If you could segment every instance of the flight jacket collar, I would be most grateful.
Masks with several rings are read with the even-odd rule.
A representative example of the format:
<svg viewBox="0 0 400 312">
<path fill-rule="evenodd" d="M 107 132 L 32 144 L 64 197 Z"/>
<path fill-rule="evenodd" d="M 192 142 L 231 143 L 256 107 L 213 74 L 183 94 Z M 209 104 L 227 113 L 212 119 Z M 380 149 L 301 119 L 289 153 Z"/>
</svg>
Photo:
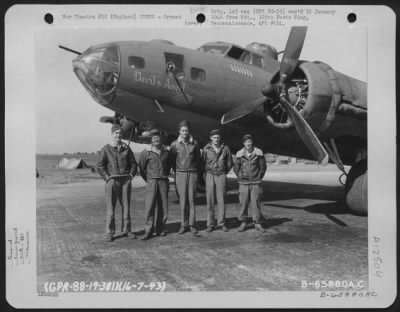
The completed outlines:
<svg viewBox="0 0 400 312">
<path fill-rule="evenodd" d="M 256 156 L 259 156 L 263 157 L 264 156 L 262 151 L 258 148 L 256 147 L 255 146 L 252 154 Z M 245 156 L 246 154 L 245 148 L 243 148 L 237 152 L 236 157 L 239 158 Z"/>
<path fill-rule="evenodd" d="M 213 147 L 211 142 L 210 142 L 206 144 L 204 148 L 205 149 L 210 149 L 214 151 L 215 151 L 214 147 Z M 219 147 L 219 150 L 222 151 L 225 145 L 222 141 Z"/>
<path fill-rule="evenodd" d="M 159 153 L 158 152 L 155 148 L 153 144 L 151 144 L 149 145 L 147 150 L 155 153 Z M 168 147 L 164 145 L 162 145 L 160 151 L 160 152 L 167 151 L 168 151 Z"/>
<path fill-rule="evenodd" d="M 192 144 L 194 143 L 194 139 L 193 136 L 190 135 L 189 139 L 187 143 Z M 184 140 L 182 140 L 184 139 L 180 137 L 182 136 L 178 136 L 177 141 L 179 143 L 183 143 L 185 144 Z"/>
</svg>

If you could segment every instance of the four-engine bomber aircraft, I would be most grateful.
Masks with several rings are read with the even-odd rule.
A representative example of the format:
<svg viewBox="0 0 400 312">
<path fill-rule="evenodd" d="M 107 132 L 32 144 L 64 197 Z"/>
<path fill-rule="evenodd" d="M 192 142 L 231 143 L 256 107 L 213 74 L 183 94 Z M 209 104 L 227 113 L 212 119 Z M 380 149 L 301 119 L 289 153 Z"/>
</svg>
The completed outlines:
<svg viewBox="0 0 400 312">
<path fill-rule="evenodd" d="M 336 71 L 324 63 L 299 60 L 306 33 L 308 27 L 292 27 L 282 58 L 279 63 L 277 50 L 269 45 L 254 42 L 243 48 L 235 44 L 223 42 L 209 42 L 195 50 L 177 46 L 165 40 L 111 42 L 90 47 L 82 53 L 60 46 L 79 55 L 73 61 L 73 70 L 83 85 L 95 101 L 115 112 L 114 117 L 102 117 L 100 121 L 121 124 L 124 138 L 141 143 L 145 141 L 150 126 L 156 125 L 165 131 L 168 143 L 176 138 L 178 122 L 185 119 L 192 123 L 191 133 L 204 145 L 208 140 L 208 130 L 220 127 L 225 141 L 233 151 L 241 148 L 240 137 L 246 133 L 251 133 L 264 152 L 316 160 L 323 165 L 331 161 L 347 176 L 345 188 L 347 204 L 351 211 L 358 214 L 367 214 L 367 84 Z M 344 165 L 352 166 L 350 173 L 345 172 Z"/>
</svg>

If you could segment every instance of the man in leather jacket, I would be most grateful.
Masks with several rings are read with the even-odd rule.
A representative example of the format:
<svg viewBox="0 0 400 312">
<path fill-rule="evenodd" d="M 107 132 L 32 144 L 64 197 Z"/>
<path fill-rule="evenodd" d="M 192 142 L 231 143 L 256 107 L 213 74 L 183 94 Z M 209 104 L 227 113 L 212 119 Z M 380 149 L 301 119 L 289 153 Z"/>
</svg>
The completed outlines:
<svg viewBox="0 0 400 312">
<path fill-rule="evenodd" d="M 221 134 L 218 128 L 210 131 L 209 138 L 210 136 L 210 141 L 203 149 L 203 160 L 205 165 L 206 177 L 206 189 L 207 211 L 207 232 L 211 232 L 215 226 L 215 210 L 214 205 L 216 197 L 218 207 L 218 224 L 222 229 L 223 231 L 227 232 L 228 228 L 225 224 L 225 214 L 226 212 L 224 198 L 226 190 L 226 176 L 233 166 L 233 159 L 229 147 L 222 142 Z"/>
<path fill-rule="evenodd" d="M 145 234 L 142 240 L 146 240 L 150 238 L 152 234 L 164 236 L 167 234 L 165 226 L 168 216 L 168 202 L 169 180 L 168 181 L 171 165 L 171 160 L 170 153 L 167 147 L 162 144 L 162 135 L 160 129 L 154 129 L 150 130 L 151 142 L 150 146 L 142 151 L 139 162 L 140 174 L 147 184 L 146 186 L 145 201 Z"/>
<path fill-rule="evenodd" d="M 253 138 L 251 135 L 247 134 L 243 136 L 242 140 L 244 148 L 238 151 L 236 155 L 236 161 L 234 165 L 234 172 L 238 178 L 239 186 L 239 192 L 240 210 L 238 218 L 241 223 L 239 231 L 245 231 L 247 225 L 246 222 L 249 203 L 251 203 L 253 217 L 253 221 L 255 224 L 255 229 L 264 233 L 265 230 L 260 223 L 261 219 L 260 203 L 261 199 L 262 191 L 261 183 L 267 168 L 264 155 L 261 149 L 254 147 Z"/>
<path fill-rule="evenodd" d="M 197 185 L 198 173 L 202 171 L 202 164 L 200 151 L 198 143 L 190 134 L 190 124 L 186 121 L 181 121 L 179 124 L 179 136 L 171 145 L 170 150 L 172 159 L 172 163 L 176 176 L 175 180 L 177 192 L 179 197 L 181 212 L 181 227 L 178 233 L 182 234 L 186 232 L 189 225 L 190 227 L 190 231 L 194 234 L 198 233 L 195 225 L 196 219 L 195 203 L 194 203 Z"/>
<path fill-rule="evenodd" d="M 130 199 L 131 201 L 131 181 L 137 173 L 137 163 L 131 150 L 126 144 L 122 142 L 122 134 L 120 125 L 113 125 L 111 130 L 112 136 L 112 143 L 106 145 L 102 148 L 99 162 L 97 164 L 97 171 L 106 183 L 105 187 L 106 207 L 106 241 L 111 242 L 115 233 L 115 208 L 117 200 L 119 200 L 122 208 L 122 215 L 121 230 L 124 236 L 130 236 L 136 238 L 135 234 L 131 232 Z"/>
</svg>

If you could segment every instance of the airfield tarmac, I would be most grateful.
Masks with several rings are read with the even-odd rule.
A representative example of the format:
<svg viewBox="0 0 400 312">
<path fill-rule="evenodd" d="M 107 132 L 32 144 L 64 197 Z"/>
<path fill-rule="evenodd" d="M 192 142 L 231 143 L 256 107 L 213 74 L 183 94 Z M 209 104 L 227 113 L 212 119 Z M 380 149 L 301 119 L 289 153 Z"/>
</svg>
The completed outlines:
<svg viewBox="0 0 400 312">
<path fill-rule="evenodd" d="M 262 212 L 266 219 L 264 226 L 268 231 L 261 233 L 251 228 L 242 233 L 237 231 L 239 224 L 236 220 L 238 206 L 237 183 L 231 174 L 228 182 L 229 188 L 226 201 L 229 232 L 216 231 L 209 233 L 205 232 L 206 208 L 204 194 L 198 194 L 196 202 L 198 235 L 187 233 L 178 235 L 180 212 L 173 184 L 169 194 L 168 236 L 156 237 L 147 241 L 120 237 L 111 242 L 105 242 L 103 234 L 105 226 L 104 183 L 96 174 L 87 169 L 69 171 L 41 166 L 38 158 L 38 167 L 41 177 L 37 179 L 37 261 L 38 291 L 42 291 L 45 282 L 62 281 L 83 281 L 87 282 L 128 281 L 135 283 L 165 282 L 166 291 L 203 291 L 230 290 L 241 291 L 264 290 L 284 291 L 317 290 L 313 287 L 301 288 L 301 281 L 362 281 L 368 288 L 367 218 L 348 214 L 343 205 L 343 186 L 337 181 L 340 173 L 334 166 L 321 167 L 303 164 L 285 165 L 269 165 L 263 184 Z M 134 231 L 143 236 L 144 214 L 144 181 L 138 176 L 133 180 L 131 213 Z M 116 217 L 120 221 L 120 212 L 117 208 Z"/>
</svg>

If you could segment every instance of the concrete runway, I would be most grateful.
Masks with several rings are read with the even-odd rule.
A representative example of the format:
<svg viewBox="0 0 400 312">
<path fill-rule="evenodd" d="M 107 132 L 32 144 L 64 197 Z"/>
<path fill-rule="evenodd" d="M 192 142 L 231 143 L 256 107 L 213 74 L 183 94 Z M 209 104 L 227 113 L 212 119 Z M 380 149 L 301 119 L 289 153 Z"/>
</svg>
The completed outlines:
<svg viewBox="0 0 400 312">
<path fill-rule="evenodd" d="M 229 232 L 216 231 L 205 233 L 206 208 L 204 195 L 199 193 L 196 202 L 198 235 L 178 234 L 180 212 L 173 185 L 169 194 L 168 235 L 144 241 L 127 238 L 118 238 L 110 243 L 104 242 L 105 216 L 104 193 L 104 182 L 89 170 L 71 171 L 54 169 L 41 172 L 42 177 L 37 179 L 37 212 L 38 290 L 42 291 L 45 282 L 62 281 L 80 281 L 91 282 L 124 281 L 148 283 L 166 281 L 166 291 L 265 290 L 316 290 L 315 287 L 301 287 L 301 281 L 363 281 L 364 289 L 368 287 L 367 217 L 349 215 L 342 202 L 344 189 L 338 182 L 339 171 L 331 166 L 323 168 L 301 164 L 303 165 L 269 166 L 263 184 L 262 212 L 267 220 L 264 225 L 266 233 L 256 232 L 252 227 L 242 234 L 236 230 L 239 225 L 236 220 L 238 208 L 237 183 L 233 176 L 229 180 L 229 190 L 226 201 Z M 138 176 L 133 181 L 131 213 L 134 231 L 142 236 L 144 221 L 144 181 Z M 116 210 L 117 229 L 120 221 L 120 210 Z"/>
</svg>

